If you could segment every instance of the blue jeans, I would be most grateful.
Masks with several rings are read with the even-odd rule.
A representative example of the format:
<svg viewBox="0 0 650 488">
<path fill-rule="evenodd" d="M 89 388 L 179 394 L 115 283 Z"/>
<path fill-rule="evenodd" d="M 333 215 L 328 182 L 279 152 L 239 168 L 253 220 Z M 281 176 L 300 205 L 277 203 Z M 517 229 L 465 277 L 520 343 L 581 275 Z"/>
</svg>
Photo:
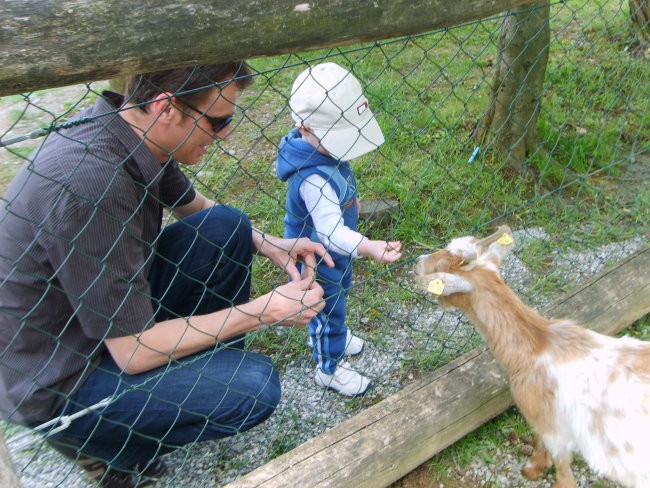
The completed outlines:
<svg viewBox="0 0 650 488">
<path fill-rule="evenodd" d="M 318 281 L 324 290 L 325 308 L 309 322 L 309 332 L 311 339 L 313 357 L 320 369 L 327 374 L 333 374 L 344 355 L 348 328 L 346 324 L 346 311 L 347 295 L 352 283 L 352 271 L 353 261 L 351 257 L 334 253 L 330 253 L 335 263 L 335 268 L 330 268 L 323 263 L 319 263 L 317 269 Z"/>
<path fill-rule="evenodd" d="M 107 397 L 115 398 L 110 404 L 74 420 L 68 428 L 50 437 L 52 444 L 75 449 L 87 456 L 100 459 L 118 469 L 130 469 L 136 465 L 143 467 L 155 457 L 195 442 L 226 437 L 246 430 L 264 421 L 272 414 L 280 400 L 280 383 L 277 371 L 267 357 L 243 350 L 243 337 L 188 357 L 172 361 L 167 365 L 142 374 L 130 375 L 122 373 L 109 355 L 105 354 L 100 364 L 68 400 L 60 414 L 70 415 Z M 232 207 L 218 206 L 193 215 L 165 228 L 161 234 L 154 263 L 149 274 L 156 320 L 208 313 L 248 301 L 250 292 L 252 253 L 251 225 L 246 216 Z"/>
</svg>

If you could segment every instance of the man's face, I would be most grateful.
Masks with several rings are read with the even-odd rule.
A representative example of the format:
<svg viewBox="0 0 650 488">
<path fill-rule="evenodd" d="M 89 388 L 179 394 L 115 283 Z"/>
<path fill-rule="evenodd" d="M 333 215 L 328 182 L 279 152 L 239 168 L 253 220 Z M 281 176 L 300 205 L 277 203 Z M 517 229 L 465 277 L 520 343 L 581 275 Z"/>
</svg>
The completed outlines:
<svg viewBox="0 0 650 488">
<path fill-rule="evenodd" d="M 192 103 L 192 108 L 183 104 L 182 100 L 173 99 L 173 110 L 177 110 L 180 116 L 179 123 L 169 128 L 169 137 L 167 147 L 175 148 L 168 151 L 179 164 L 194 165 L 207 153 L 207 147 L 217 139 L 224 139 L 229 135 L 231 128 L 229 124 L 219 128 L 217 123 L 218 132 L 215 131 L 210 121 L 204 114 L 211 118 L 224 119 L 234 114 L 238 90 L 236 84 L 232 83 L 224 87 L 210 89 L 200 102 Z"/>
</svg>

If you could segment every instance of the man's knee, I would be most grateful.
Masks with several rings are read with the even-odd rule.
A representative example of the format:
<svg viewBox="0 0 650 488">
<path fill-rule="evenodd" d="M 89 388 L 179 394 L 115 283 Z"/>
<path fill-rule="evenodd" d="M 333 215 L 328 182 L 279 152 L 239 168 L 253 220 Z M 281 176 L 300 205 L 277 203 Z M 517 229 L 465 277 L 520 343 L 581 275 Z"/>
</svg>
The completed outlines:
<svg viewBox="0 0 650 488">
<path fill-rule="evenodd" d="M 280 401 L 281 393 L 281 387 L 279 375 L 276 368 L 268 357 L 255 353 L 249 353 L 251 367 L 247 368 L 246 381 L 249 386 L 250 391 L 254 393 L 255 403 L 274 410 Z"/>
<path fill-rule="evenodd" d="M 222 245 L 226 246 L 231 243 L 235 243 L 238 247 L 249 248 L 252 244 L 252 225 L 247 215 L 242 211 L 234 207 L 226 205 L 218 205 L 204 211 L 206 216 L 202 221 L 199 228 L 201 233 L 212 242 L 224 241 Z"/>
<path fill-rule="evenodd" d="M 266 420 L 275 410 L 281 399 L 281 387 L 279 374 L 269 358 L 256 353 L 247 353 L 246 358 L 236 376 L 236 381 L 232 385 L 234 391 L 238 391 L 241 396 L 241 400 L 239 409 L 242 422 L 238 430 L 244 431 Z"/>
</svg>

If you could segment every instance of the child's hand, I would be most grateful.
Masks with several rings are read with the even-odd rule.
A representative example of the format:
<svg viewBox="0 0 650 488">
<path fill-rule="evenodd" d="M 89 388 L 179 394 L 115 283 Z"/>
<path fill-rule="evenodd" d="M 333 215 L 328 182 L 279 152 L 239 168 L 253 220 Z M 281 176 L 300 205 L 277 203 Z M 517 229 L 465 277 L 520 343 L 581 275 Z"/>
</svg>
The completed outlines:
<svg viewBox="0 0 650 488">
<path fill-rule="evenodd" d="M 364 240 L 359 244 L 358 253 L 361 256 L 367 256 L 379 263 L 390 263 L 395 261 L 402 256 L 401 249 L 401 241 L 393 241 L 389 242 L 381 240 Z"/>
</svg>

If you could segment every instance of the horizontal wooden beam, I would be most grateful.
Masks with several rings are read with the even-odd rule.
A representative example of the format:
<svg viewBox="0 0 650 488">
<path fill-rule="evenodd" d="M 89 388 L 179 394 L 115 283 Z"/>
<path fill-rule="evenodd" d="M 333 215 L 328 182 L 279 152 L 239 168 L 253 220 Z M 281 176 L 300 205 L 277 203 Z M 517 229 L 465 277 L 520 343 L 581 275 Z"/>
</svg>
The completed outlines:
<svg viewBox="0 0 650 488">
<path fill-rule="evenodd" d="M 233 482 L 226 488 L 311 488 L 378 488 L 388 486 L 454 442 L 511 406 L 512 401 L 506 377 L 488 349 L 479 347 L 394 395 Z M 650 246 L 645 248 L 566 295 L 545 310 L 546 316 L 569 317 L 595 330 L 610 334 L 615 334 L 650 312 Z"/>
<path fill-rule="evenodd" d="M 14 0 L 0 2 L 0 96 L 85 82 L 109 79 L 124 75 L 190 65 L 220 62 L 293 52 L 303 52 L 318 48 L 384 39 L 410 34 L 416 34 L 490 16 L 511 9 L 535 3 L 540 0 L 418 0 L 374 0 L 370 2 L 362 0 L 254 0 L 243 2 L 228 0 L 175 0 Z"/>
</svg>

